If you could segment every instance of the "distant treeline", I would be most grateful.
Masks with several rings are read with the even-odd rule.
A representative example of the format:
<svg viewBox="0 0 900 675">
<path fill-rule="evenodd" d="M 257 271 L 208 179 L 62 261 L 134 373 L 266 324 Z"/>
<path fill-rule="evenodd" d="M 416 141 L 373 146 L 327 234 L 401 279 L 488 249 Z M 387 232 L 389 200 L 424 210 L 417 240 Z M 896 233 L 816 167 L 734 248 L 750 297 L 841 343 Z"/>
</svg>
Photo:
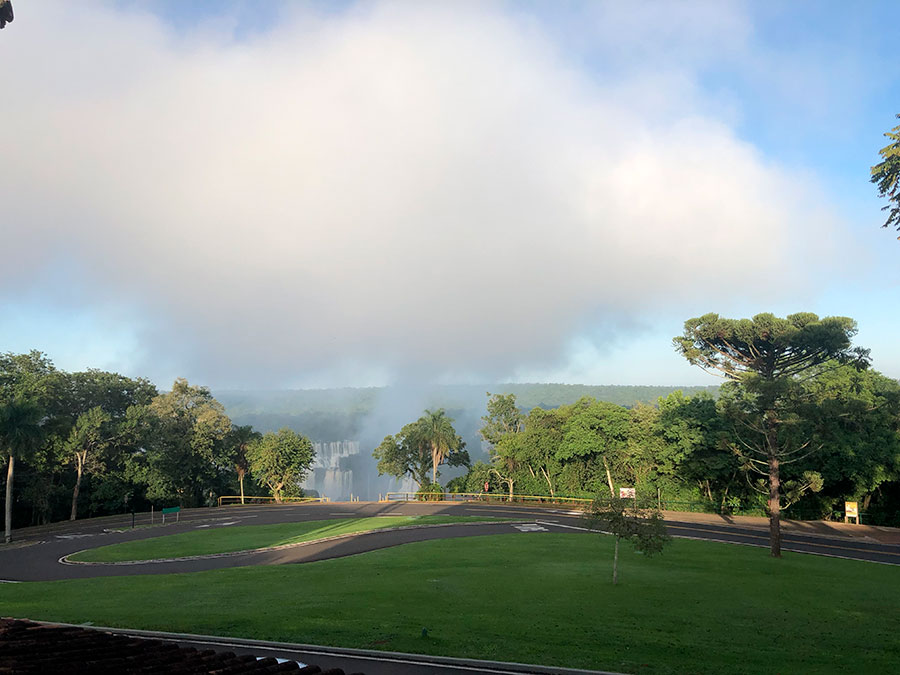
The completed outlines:
<svg viewBox="0 0 900 675">
<path fill-rule="evenodd" d="M 273 431 L 285 426 L 301 431 L 315 441 L 358 440 L 367 418 L 380 406 L 391 406 L 396 390 L 391 387 L 269 391 L 247 391 L 225 390 L 216 392 L 216 398 L 222 402 L 231 418 L 241 424 L 248 424 L 261 431 Z M 634 386 L 526 383 L 496 383 L 480 385 L 448 385 L 435 387 L 421 394 L 421 408 L 443 408 L 451 412 L 458 421 L 467 415 L 476 421 L 483 413 L 486 392 L 501 392 L 514 394 L 521 409 L 528 410 L 536 407 L 550 409 L 572 404 L 585 396 L 629 408 L 637 404 L 651 404 L 677 390 L 687 395 L 706 393 L 714 397 L 718 395 L 719 386 Z M 462 424 L 457 427 L 471 447 L 477 438 L 477 426 Z"/>
<path fill-rule="evenodd" d="M 473 463 L 467 474 L 453 479 L 448 469 L 443 479 L 457 489 L 480 490 L 486 481 L 493 490 L 553 494 L 593 494 L 632 485 L 643 498 L 662 497 L 668 500 L 703 500 L 716 509 L 764 508 L 763 486 L 741 449 L 756 432 L 746 416 L 751 394 L 734 385 L 684 388 L 514 384 L 440 387 L 405 399 L 390 388 L 256 392 L 222 392 L 217 400 L 208 389 L 178 379 L 169 392 L 159 392 L 149 380 L 95 370 L 73 373 L 57 370 L 46 356 L 36 351 L 26 354 L 0 354 L 0 449 L 8 463 L 3 488 L 16 486 L 8 500 L 14 526 L 145 509 L 152 504 L 193 506 L 215 503 L 217 495 L 236 493 L 252 466 L 245 454 L 259 436 L 246 422 L 267 432 L 284 426 L 315 440 L 360 440 L 365 458 L 395 429 L 381 415 L 393 405 L 445 408 Z M 900 383 L 871 370 L 859 371 L 849 365 L 827 364 L 802 383 L 802 398 L 783 413 L 785 442 L 797 444 L 799 455 L 782 469 L 785 501 L 826 517 L 846 499 L 857 499 L 870 521 L 900 525 Z M 244 487 L 260 493 L 259 476 Z"/>
</svg>

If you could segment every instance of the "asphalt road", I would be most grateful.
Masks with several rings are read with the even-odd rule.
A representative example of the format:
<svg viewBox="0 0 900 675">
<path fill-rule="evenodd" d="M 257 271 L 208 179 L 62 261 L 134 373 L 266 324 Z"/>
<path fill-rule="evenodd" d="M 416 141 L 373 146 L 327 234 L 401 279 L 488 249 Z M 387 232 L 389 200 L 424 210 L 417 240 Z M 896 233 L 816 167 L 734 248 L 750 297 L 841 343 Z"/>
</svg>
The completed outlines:
<svg viewBox="0 0 900 675">
<path fill-rule="evenodd" d="M 526 530 L 534 532 L 585 532 L 581 516 L 567 507 L 544 505 L 514 505 L 471 503 L 326 503 L 280 506 L 241 506 L 189 510 L 182 513 L 178 522 L 159 527 L 116 530 L 131 525 L 131 517 L 87 520 L 22 531 L 11 548 L 0 547 L 0 581 L 37 581 L 108 576 L 189 572 L 240 566 L 297 563 L 341 557 L 412 542 L 448 538 L 519 533 Z M 529 529 L 518 523 L 482 523 L 364 533 L 340 539 L 275 550 L 176 561 L 109 565 L 62 564 L 60 559 L 75 552 L 104 545 L 200 529 L 382 515 L 431 515 L 435 514 L 486 515 L 514 518 L 533 524 Z M 900 565 L 900 547 L 866 540 L 784 531 L 783 550 Z M 768 546 L 768 533 L 764 529 L 728 523 L 714 524 L 668 519 L 667 528 L 672 536 L 764 547 Z"/>
<path fill-rule="evenodd" d="M 177 522 L 163 526 L 130 528 L 131 516 L 102 518 L 17 531 L 13 546 L 0 546 L 0 581 L 35 581 L 142 574 L 164 574 L 251 565 L 299 563 L 345 556 L 412 542 L 447 538 L 504 534 L 513 535 L 525 531 L 587 533 L 580 515 L 566 506 L 468 503 L 329 503 L 279 506 L 239 506 L 184 511 Z M 363 533 L 344 538 L 277 550 L 176 561 L 117 565 L 85 565 L 61 564 L 60 559 L 75 552 L 103 545 L 209 528 L 386 515 L 434 515 L 439 514 L 514 517 L 517 522 L 465 524 Z M 362 671 L 369 675 L 401 675 L 453 673 L 490 673 L 501 675 L 594 672 L 456 659 L 435 659 L 424 656 L 359 651 L 307 645 L 291 645 L 209 637 L 159 634 L 155 636 L 191 646 L 285 658 L 318 665 L 323 669 L 341 667 L 346 673 Z M 783 550 L 900 565 L 900 546 L 849 537 L 784 531 Z M 768 534 L 765 528 L 738 523 L 692 522 L 689 513 L 681 520 L 670 516 L 666 523 L 672 536 L 768 548 Z M 138 514 L 137 525 L 149 524 L 149 514 Z"/>
</svg>

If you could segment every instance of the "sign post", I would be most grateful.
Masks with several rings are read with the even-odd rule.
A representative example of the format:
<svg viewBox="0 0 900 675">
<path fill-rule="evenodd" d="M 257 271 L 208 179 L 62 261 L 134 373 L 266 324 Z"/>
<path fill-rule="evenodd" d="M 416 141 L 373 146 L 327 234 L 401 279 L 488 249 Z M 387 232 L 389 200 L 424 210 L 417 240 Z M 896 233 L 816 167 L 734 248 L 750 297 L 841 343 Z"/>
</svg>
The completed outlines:
<svg viewBox="0 0 900 675">
<path fill-rule="evenodd" d="M 180 507 L 174 507 L 162 508 L 162 524 L 165 525 L 166 514 L 176 513 L 176 522 L 178 522 L 180 517 Z"/>
<path fill-rule="evenodd" d="M 854 519 L 856 524 L 860 524 L 860 521 L 858 507 L 858 502 L 845 501 L 845 512 L 844 523 L 849 522 L 850 517 Z"/>
</svg>

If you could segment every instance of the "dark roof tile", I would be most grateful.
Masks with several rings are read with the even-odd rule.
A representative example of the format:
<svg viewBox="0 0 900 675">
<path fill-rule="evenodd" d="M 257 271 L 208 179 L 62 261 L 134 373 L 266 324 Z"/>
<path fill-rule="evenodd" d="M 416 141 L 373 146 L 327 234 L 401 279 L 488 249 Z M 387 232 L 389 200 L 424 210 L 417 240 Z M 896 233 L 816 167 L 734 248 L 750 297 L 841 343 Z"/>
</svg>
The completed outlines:
<svg viewBox="0 0 900 675">
<path fill-rule="evenodd" d="M 46 625 L 22 620 L 0 618 L 0 674 L 62 672 L 69 674 L 89 673 L 93 675 L 117 675 L 125 673 L 160 673 L 203 675 L 255 675 L 291 672 L 306 675 L 345 675 L 342 669 L 331 669 L 323 672 L 319 667 L 311 665 L 301 667 L 294 661 L 280 662 L 272 657 L 260 658 L 250 655 L 237 655 L 232 651 L 199 650 L 160 640 L 117 635 L 102 631 L 69 626 Z"/>
</svg>

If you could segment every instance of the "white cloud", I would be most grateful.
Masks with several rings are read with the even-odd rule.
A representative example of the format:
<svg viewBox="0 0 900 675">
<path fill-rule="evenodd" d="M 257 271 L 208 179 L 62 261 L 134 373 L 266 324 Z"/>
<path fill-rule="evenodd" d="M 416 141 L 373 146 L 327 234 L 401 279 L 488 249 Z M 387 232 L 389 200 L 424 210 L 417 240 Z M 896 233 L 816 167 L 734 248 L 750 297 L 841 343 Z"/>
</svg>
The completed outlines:
<svg viewBox="0 0 900 675">
<path fill-rule="evenodd" d="M 712 308 L 815 282 L 814 258 L 831 255 L 820 243 L 829 223 L 807 215 L 820 198 L 806 181 L 770 164 L 682 89 L 665 115 L 628 96 L 628 81 L 599 83 L 564 59 L 539 29 L 486 4 L 379 4 L 329 17 L 300 13 L 265 35 L 238 42 L 213 32 L 176 36 L 151 17 L 77 3 L 46 3 L 3 35 L 0 77 L 0 116 L 7 131 L 0 138 L 0 194 L 9 245 L 20 253 L 0 269 L 0 281 L 9 294 L 38 289 L 56 302 L 67 291 L 41 275 L 65 258 L 88 291 L 69 302 L 85 308 L 125 306 L 147 318 L 136 330 L 149 368 L 162 360 L 211 383 L 286 383 L 360 367 L 372 372 L 478 372 L 500 376 L 560 359 L 573 334 L 590 329 L 597 336 L 702 292 Z M 642 74 L 641 89 L 665 92 L 687 76 Z"/>
</svg>

